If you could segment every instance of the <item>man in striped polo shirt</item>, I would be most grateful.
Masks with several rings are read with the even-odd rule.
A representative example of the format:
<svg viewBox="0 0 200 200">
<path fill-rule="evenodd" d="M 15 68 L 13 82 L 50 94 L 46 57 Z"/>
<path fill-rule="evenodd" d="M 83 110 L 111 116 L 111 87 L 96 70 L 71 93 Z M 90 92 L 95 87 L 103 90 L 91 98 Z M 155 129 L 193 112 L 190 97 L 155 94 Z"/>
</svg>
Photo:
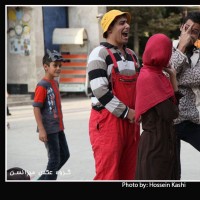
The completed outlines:
<svg viewBox="0 0 200 200">
<path fill-rule="evenodd" d="M 43 56 L 43 67 L 45 72 L 45 76 L 38 82 L 35 89 L 35 93 L 33 105 L 34 109 L 33 108 L 35 118 L 37 125 L 37 131 L 39 134 L 39 140 L 44 142 L 47 151 L 48 157 L 48 161 L 46 169 L 37 180 L 57 180 L 58 172 L 62 167 L 66 163 L 70 156 L 70 154 L 66 138 L 64 131 L 63 117 L 62 110 L 61 101 L 58 83 L 54 78 L 59 77 L 61 70 L 61 65 L 65 60 L 58 51 L 51 51 L 47 49 L 47 53 Z"/>
</svg>

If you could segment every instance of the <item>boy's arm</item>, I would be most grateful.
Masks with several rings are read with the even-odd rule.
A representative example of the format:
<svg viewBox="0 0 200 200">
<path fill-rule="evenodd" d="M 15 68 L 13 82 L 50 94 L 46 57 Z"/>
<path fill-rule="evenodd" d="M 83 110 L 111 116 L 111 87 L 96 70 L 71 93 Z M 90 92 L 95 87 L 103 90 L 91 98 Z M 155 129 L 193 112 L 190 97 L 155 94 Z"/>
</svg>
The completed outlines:
<svg viewBox="0 0 200 200">
<path fill-rule="evenodd" d="M 39 107 L 34 107 L 34 113 L 35 117 L 39 132 L 39 140 L 41 140 L 43 142 L 47 142 L 47 134 L 43 125 L 42 120 L 41 112 Z"/>
</svg>

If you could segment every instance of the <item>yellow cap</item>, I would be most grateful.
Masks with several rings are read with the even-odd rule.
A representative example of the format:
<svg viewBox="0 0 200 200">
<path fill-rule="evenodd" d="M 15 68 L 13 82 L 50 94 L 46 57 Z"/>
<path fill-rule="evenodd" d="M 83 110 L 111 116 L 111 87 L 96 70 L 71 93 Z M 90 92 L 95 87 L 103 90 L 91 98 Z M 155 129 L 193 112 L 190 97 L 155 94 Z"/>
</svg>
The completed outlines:
<svg viewBox="0 0 200 200">
<path fill-rule="evenodd" d="M 101 21 L 101 26 L 103 30 L 103 34 L 107 31 L 110 25 L 116 17 L 121 15 L 125 14 L 127 18 L 127 23 L 130 24 L 131 18 L 131 17 L 130 13 L 126 12 L 123 12 L 119 10 L 110 10 L 109 12 L 105 13 Z"/>
</svg>

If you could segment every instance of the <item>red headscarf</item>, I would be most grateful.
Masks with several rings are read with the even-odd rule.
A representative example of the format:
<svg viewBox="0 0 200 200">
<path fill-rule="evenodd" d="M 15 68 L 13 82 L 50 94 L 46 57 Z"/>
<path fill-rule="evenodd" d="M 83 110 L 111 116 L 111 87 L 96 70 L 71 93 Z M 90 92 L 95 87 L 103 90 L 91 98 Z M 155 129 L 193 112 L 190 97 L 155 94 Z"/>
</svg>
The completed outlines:
<svg viewBox="0 0 200 200">
<path fill-rule="evenodd" d="M 164 73 L 163 75 L 163 68 L 167 66 L 169 62 L 172 52 L 172 43 L 170 39 L 166 35 L 162 34 L 156 34 L 151 36 L 147 42 L 143 55 L 142 60 L 143 58 L 143 66 L 140 71 L 136 86 L 136 97 L 135 114 L 135 118 L 137 122 L 138 122 L 141 115 L 154 106 L 163 101 L 173 96 L 174 96 L 174 91 L 172 85 Z"/>
</svg>

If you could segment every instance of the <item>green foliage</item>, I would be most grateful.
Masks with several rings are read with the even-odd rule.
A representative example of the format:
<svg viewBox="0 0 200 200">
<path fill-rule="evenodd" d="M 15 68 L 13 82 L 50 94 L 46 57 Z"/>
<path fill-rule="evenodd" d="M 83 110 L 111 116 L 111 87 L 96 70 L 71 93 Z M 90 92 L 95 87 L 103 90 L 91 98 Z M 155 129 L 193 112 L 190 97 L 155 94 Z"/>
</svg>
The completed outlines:
<svg viewBox="0 0 200 200">
<path fill-rule="evenodd" d="M 126 11 L 130 12 L 132 18 L 131 21 L 130 39 L 129 40 L 128 47 L 129 47 L 135 50 L 137 54 L 141 57 L 147 40 L 150 36 L 156 33 L 163 33 L 167 35 L 172 39 L 177 39 L 179 35 L 179 29 L 181 22 L 182 17 L 187 14 L 187 12 L 194 10 L 200 10 L 200 6 L 192 7 L 174 7 L 168 6 L 170 7 L 161 6 L 163 7 L 151 6 L 143 6 L 141 7 L 137 6 L 121 7 L 116 6 L 114 7 L 107 7 L 107 10 L 118 9 L 122 11 Z"/>
</svg>

